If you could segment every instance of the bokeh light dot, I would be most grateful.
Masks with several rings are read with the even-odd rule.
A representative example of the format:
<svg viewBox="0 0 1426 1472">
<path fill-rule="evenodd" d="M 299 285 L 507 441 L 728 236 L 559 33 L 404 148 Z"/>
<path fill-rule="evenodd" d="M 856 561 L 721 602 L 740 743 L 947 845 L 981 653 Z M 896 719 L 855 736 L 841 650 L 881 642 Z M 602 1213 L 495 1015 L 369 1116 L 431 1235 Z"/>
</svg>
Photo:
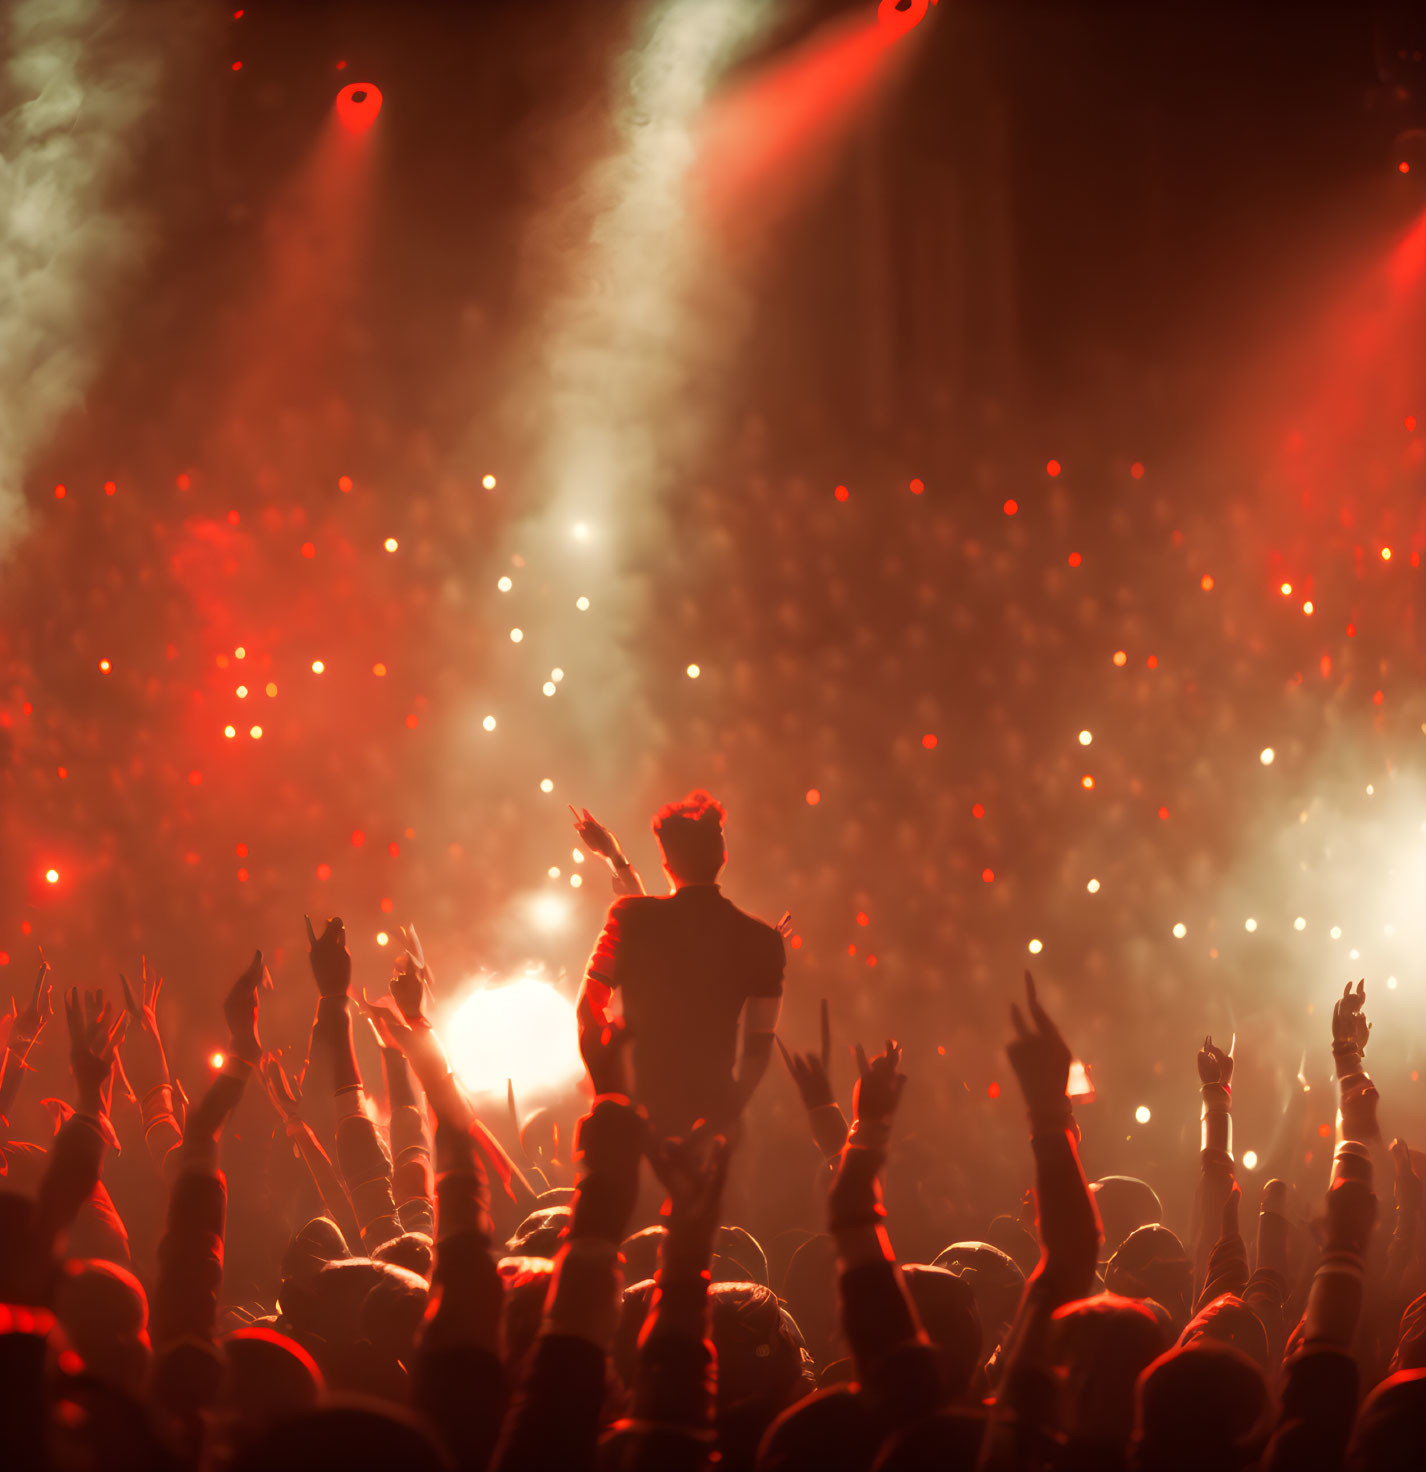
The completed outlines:
<svg viewBox="0 0 1426 1472">
<path fill-rule="evenodd" d="M 549 778 L 541 779 L 540 786 L 540 790 L 544 793 L 549 793 L 553 791 L 554 787 L 553 781 Z"/>
<path fill-rule="evenodd" d="M 510 630 L 509 637 L 512 643 L 518 643 L 522 642 L 524 635 L 523 630 L 519 628 L 514 628 Z"/>
<path fill-rule="evenodd" d="M 495 730 L 497 725 L 496 718 L 492 715 L 488 715 L 483 718 L 482 725 L 484 730 L 488 732 Z"/>
</svg>

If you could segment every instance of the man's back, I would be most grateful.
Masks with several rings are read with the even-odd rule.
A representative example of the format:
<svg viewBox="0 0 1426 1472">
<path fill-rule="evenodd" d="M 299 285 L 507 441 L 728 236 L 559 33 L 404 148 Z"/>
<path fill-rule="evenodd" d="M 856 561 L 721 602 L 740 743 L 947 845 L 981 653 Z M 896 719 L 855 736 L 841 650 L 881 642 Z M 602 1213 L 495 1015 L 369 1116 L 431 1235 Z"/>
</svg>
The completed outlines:
<svg viewBox="0 0 1426 1472">
<path fill-rule="evenodd" d="M 712 884 L 687 884 L 669 897 L 627 896 L 614 902 L 590 966 L 591 974 L 622 991 L 624 1016 L 630 1029 L 636 1094 L 659 1130 L 683 1132 L 699 1117 L 721 1122 L 733 1112 L 733 1070 L 739 1016 L 748 997 L 780 997 L 785 956 L 781 936 L 775 928 L 741 911 Z"/>
</svg>

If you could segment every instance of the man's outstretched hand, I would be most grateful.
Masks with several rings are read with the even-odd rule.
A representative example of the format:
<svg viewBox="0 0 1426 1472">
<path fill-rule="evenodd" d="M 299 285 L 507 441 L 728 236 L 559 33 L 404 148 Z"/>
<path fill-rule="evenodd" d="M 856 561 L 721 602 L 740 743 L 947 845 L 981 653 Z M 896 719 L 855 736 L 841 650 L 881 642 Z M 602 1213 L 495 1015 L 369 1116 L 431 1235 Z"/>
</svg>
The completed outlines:
<svg viewBox="0 0 1426 1472">
<path fill-rule="evenodd" d="M 81 994 L 78 988 L 72 988 L 64 1000 L 70 1040 L 70 1061 L 78 1095 L 78 1109 L 80 1113 L 96 1116 L 105 1111 L 104 1092 L 113 1068 L 117 1049 L 127 1024 L 127 1014 L 120 1012 L 116 1017 L 112 1006 L 106 1002 L 101 989 L 90 989 Z"/>
<path fill-rule="evenodd" d="M 1372 1026 L 1364 1015 L 1365 995 L 1365 980 L 1360 979 L 1354 992 L 1350 982 L 1346 984 L 1342 997 L 1334 1005 L 1332 1021 L 1333 1051 L 1335 1056 L 1354 1055 L 1359 1061 L 1364 1053 Z"/>
<path fill-rule="evenodd" d="M 1216 1084 L 1220 1084 L 1226 1087 L 1230 1086 L 1234 1063 L 1231 1049 L 1226 1052 L 1220 1047 L 1214 1044 L 1210 1034 L 1205 1039 L 1204 1044 L 1197 1056 L 1197 1066 L 1201 1084 L 1205 1086 Z"/>
<path fill-rule="evenodd" d="M 596 820 L 587 809 L 577 810 L 570 804 L 569 809 L 574 818 L 574 827 L 581 844 L 586 850 L 610 861 L 623 857 L 619 842 L 612 832 Z"/>
<path fill-rule="evenodd" d="M 12 1002 L 15 1012 L 9 1035 L 9 1047 L 22 1055 L 33 1045 L 49 1018 L 53 1015 L 52 990 L 49 965 L 42 958 L 30 1002 L 22 1009 Z"/>
<path fill-rule="evenodd" d="M 311 966 L 321 996 L 343 998 L 348 995 L 351 981 L 351 957 L 346 945 L 345 926 L 339 916 L 329 919 L 320 937 L 315 934 L 310 918 L 304 916 L 309 941 Z"/>
<path fill-rule="evenodd" d="M 231 1054 L 254 1065 L 258 1063 L 262 1050 L 258 1035 L 258 990 L 264 984 L 267 973 L 263 961 L 262 952 L 258 950 L 245 970 L 232 985 L 224 1000 L 223 1011 L 229 1034 L 229 1049 Z"/>
<path fill-rule="evenodd" d="M 901 1071 L 902 1049 L 895 1040 L 887 1039 L 884 1051 L 869 1060 L 859 1042 L 855 1047 L 859 1075 L 853 1091 L 854 1121 L 859 1126 L 882 1126 L 889 1129 L 906 1082 L 906 1077 Z"/>
<path fill-rule="evenodd" d="M 1010 1015 L 1015 1036 L 1007 1047 L 1007 1054 L 1028 1107 L 1032 1123 L 1061 1122 L 1068 1111 L 1067 1087 L 1072 1054 L 1057 1027 L 1039 1001 L 1033 977 L 1028 970 L 1024 974 L 1029 1023 L 1016 1005 L 1011 1004 Z"/>
</svg>

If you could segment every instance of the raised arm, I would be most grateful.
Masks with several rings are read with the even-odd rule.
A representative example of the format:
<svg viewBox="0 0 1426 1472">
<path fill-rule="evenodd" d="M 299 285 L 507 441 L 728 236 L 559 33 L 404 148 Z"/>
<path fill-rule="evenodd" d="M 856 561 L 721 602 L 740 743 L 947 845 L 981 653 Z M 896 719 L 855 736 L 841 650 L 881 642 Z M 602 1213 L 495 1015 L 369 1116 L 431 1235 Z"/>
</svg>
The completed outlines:
<svg viewBox="0 0 1426 1472">
<path fill-rule="evenodd" d="M 392 1161 L 380 1134 L 365 1112 L 362 1077 L 356 1055 L 350 1002 L 351 962 L 341 918 L 331 918 L 319 938 L 307 919 L 311 967 L 320 994 L 313 1034 L 314 1048 L 328 1059 L 336 1114 L 336 1160 L 357 1216 L 363 1246 L 367 1254 L 403 1232 L 392 1191 Z"/>
<path fill-rule="evenodd" d="M 1102 1233 L 1097 1211 L 1079 1162 L 1076 1131 L 1067 1086 L 1072 1052 L 1039 1002 L 1031 974 L 1025 973 L 1028 1022 L 1014 1005 L 1010 1016 L 1015 1037 L 1006 1050 L 1028 1108 L 1032 1150 L 1035 1159 L 1037 1218 L 1042 1257 L 1028 1278 L 1019 1310 L 1007 1340 L 1001 1388 L 982 1449 L 980 1468 L 1009 1472 L 1032 1466 L 1043 1448 L 1057 1397 L 1049 1341 L 1050 1322 L 1058 1306 L 1091 1292 Z"/>
<path fill-rule="evenodd" d="M 53 1014 L 50 968 L 42 959 L 29 1004 L 22 1009 L 12 1000 L 13 1019 L 0 1056 L 0 1125 L 8 1124 L 24 1075 L 28 1068 L 28 1056 L 48 1020 Z"/>
<path fill-rule="evenodd" d="M 546 1298 L 544 1319 L 529 1370 L 503 1434 L 494 1472 L 536 1472 L 545 1467 L 559 1467 L 564 1472 L 582 1472 L 593 1467 L 606 1384 L 606 1365 L 618 1318 L 622 1278 L 618 1251 L 638 1194 L 638 1172 L 647 1137 L 647 1123 L 627 1098 L 627 1036 L 617 1019 L 606 1026 L 590 1019 L 579 1031 L 579 1044 L 595 1095 L 594 1105 L 577 1127 L 574 1156 L 579 1171 L 568 1236 L 556 1257 L 554 1275 Z"/>
<path fill-rule="evenodd" d="M 582 847 L 604 859 L 611 871 L 613 889 L 616 896 L 629 895 L 641 895 L 645 893 L 641 879 L 624 854 L 618 840 L 612 832 L 594 818 L 587 809 L 576 810 L 571 803 L 569 809 L 574 819 L 574 827 Z"/>
<path fill-rule="evenodd" d="M 821 1002 L 821 1045 L 819 1054 L 791 1052 L 777 1039 L 778 1046 L 807 1114 L 813 1138 L 828 1168 L 835 1169 L 848 1135 L 847 1121 L 836 1099 L 830 1080 L 830 1060 L 831 1046 L 828 1004 L 825 998 Z"/>
<path fill-rule="evenodd" d="M 1246 1282 L 1246 1249 L 1242 1249 L 1243 1269 L 1240 1282 L 1227 1283 L 1223 1274 L 1226 1256 L 1231 1255 L 1234 1241 L 1242 1247 L 1238 1231 L 1234 1165 L 1232 1153 L 1231 1082 L 1234 1061 L 1231 1053 L 1214 1044 L 1208 1035 L 1197 1057 L 1201 1097 L 1201 1143 L 1194 1240 L 1196 1290 L 1200 1290 L 1199 1307 L 1222 1291 L 1241 1292 Z M 1210 1257 L 1217 1251 L 1219 1277 L 1210 1275 Z M 1209 1288 L 1217 1282 L 1225 1284 L 1210 1294 Z"/>
<path fill-rule="evenodd" d="M 434 1227 L 434 1201 L 431 1148 L 424 1097 L 404 1053 L 382 1041 L 382 1062 L 389 1104 L 391 1153 L 393 1158 L 393 1190 L 400 1222 L 406 1231 L 432 1232 Z M 409 1026 L 426 1024 L 426 1001 L 431 989 L 431 977 L 414 930 L 400 930 L 406 949 L 391 982 L 391 995 Z"/>
<path fill-rule="evenodd" d="M 125 1065 L 139 1102 L 144 1130 L 145 1150 L 161 1176 L 170 1153 L 181 1143 L 182 1133 L 174 1106 L 172 1082 L 157 1019 L 156 1008 L 163 984 L 163 977 L 150 978 L 145 957 L 141 957 L 140 988 L 137 997 L 126 976 L 120 976 L 129 1022 L 124 1051 Z"/>
</svg>

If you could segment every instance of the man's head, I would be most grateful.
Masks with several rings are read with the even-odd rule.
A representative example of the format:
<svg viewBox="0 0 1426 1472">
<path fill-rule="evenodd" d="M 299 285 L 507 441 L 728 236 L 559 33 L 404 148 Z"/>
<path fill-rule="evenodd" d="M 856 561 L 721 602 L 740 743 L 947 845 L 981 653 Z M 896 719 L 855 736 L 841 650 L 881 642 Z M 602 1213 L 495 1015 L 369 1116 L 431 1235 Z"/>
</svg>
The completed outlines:
<svg viewBox="0 0 1426 1472">
<path fill-rule="evenodd" d="M 723 834 L 725 809 L 705 791 L 697 789 L 680 802 L 667 805 L 659 811 L 651 826 L 662 850 L 664 870 L 676 887 L 687 884 L 715 882 L 727 858 Z"/>
</svg>

